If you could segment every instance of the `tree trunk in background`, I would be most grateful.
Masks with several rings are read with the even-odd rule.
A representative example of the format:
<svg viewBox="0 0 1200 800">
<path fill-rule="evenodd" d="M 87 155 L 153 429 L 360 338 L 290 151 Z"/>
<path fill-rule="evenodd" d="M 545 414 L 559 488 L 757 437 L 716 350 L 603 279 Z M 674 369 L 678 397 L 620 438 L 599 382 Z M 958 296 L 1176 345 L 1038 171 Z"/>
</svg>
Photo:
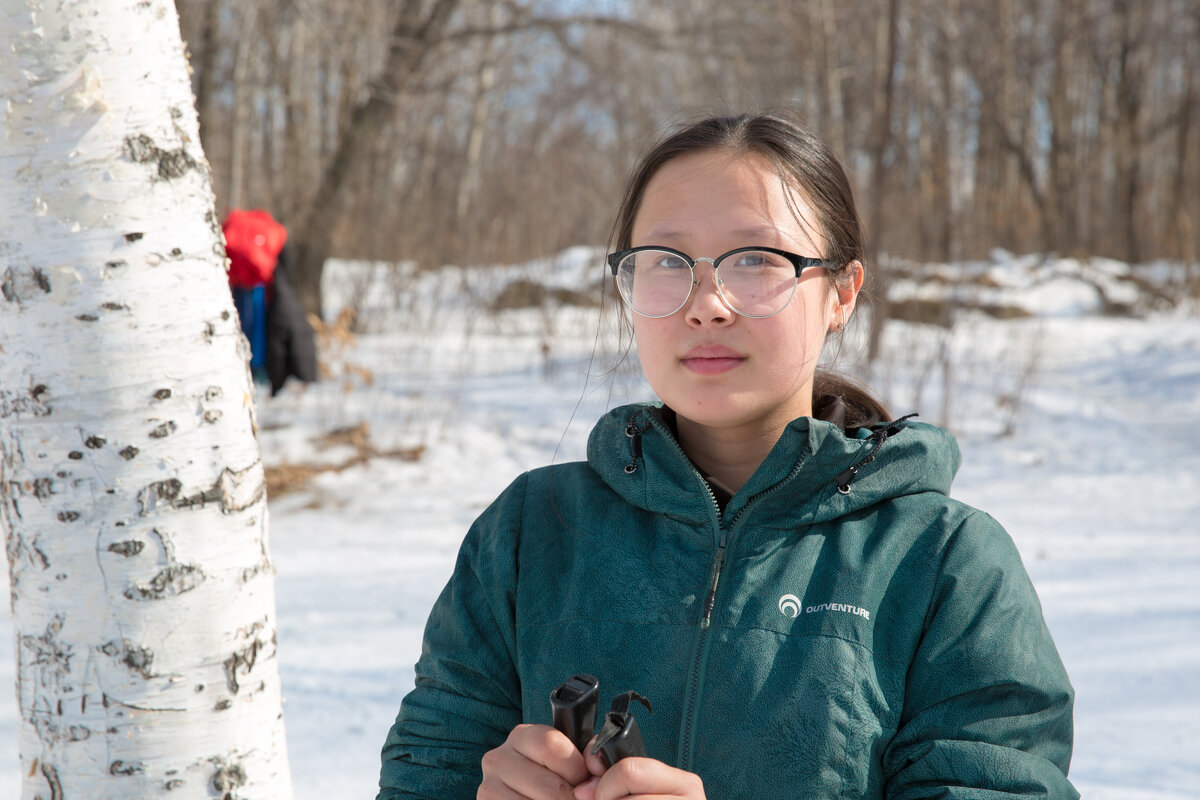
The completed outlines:
<svg viewBox="0 0 1200 800">
<path fill-rule="evenodd" d="M 1141 38 L 1145 9 L 1139 4 L 1124 0 L 1118 0 L 1115 10 L 1117 14 L 1118 34 L 1116 101 L 1116 206 L 1120 227 L 1120 242 L 1117 252 L 1119 258 L 1136 263 L 1142 259 L 1142 249 L 1136 216 L 1140 189 L 1140 173 L 1139 156 L 1141 145 L 1140 118 L 1141 114 L 1143 83 L 1138 50 L 1147 44 Z"/>
<path fill-rule="evenodd" d="M 880 264 L 881 240 L 883 228 L 883 201 L 886 189 L 885 160 L 891 137 L 891 122 L 899 44 L 899 0 L 887 0 L 887 14 L 879 22 L 880 28 L 878 37 L 882 59 L 878 76 L 875 118 L 876 129 L 871 155 L 871 187 L 869 192 L 870 214 L 867 242 L 868 268 L 874 270 L 875 285 L 872 291 L 868 357 L 872 362 L 879 356 L 882 343 L 882 335 L 889 313 L 888 293 L 890 281 L 886 269 Z"/>
<path fill-rule="evenodd" d="M 372 150 L 371 143 L 380 133 L 393 112 L 393 103 L 404 88 L 419 78 L 421 65 L 439 39 L 458 0 L 435 0 L 429 11 L 421 16 L 419 2 L 408 0 L 399 13 L 385 65 L 377 77 L 370 82 L 371 90 L 368 98 L 355 107 L 349 123 L 340 134 L 334 155 L 323 172 L 313 204 L 297 223 L 290 226 L 289 234 L 294 258 L 293 282 L 302 302 L 310 313 L 321 315 L 321 277 L 325 261 L 332 254 L 334 226 L 345 199 L 343 195 L 348 180 L 367 159 Z"/>
<path fill-rule="evenodd" d="M 23 797 L 80 800 L 128 798 L 291 798 L 275 647 L 274 577 L 267 549 L 267 512 L 245 348 L 226 282 L 224 255 L 174 8 L 167 0 L 60 0 L 5 5 L 0 58 L 5 136 L 0 141 L 0 525 L 5 531 L 16 636 Z"/>
</svg>

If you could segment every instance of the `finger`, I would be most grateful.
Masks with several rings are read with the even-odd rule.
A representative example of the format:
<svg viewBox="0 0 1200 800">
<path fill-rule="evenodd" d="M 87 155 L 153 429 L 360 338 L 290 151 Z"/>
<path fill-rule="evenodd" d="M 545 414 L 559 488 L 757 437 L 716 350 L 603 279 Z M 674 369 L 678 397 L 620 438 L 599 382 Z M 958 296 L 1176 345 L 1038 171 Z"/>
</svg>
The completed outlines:
<svg viewBox="0 0 1200 800">
<path fill-rule="evenodd" d="M 574 790 L 574 800 L 595 800 L 596 787 L 599 781 L 598 777 L 593 776 L 582 783 L 577 785 Z"/>
<path fill-rule="evenodd" d="M 478 800 L 568 800 L 572 797 L 573 786 L 561 776 L 543 765 L 531 760 L 511 746 L 506 745 L 484 754 L 482 765 L 484 778 L 477 793 Z"/>
<path fill-rule="evenodd" d="M 615 800 L 632 795 L 640 800 L 663 800 L 685 798 L 701 800 L 705 797 L 701 779 L 695 774 L 674 768 L 656 759 L 629 757 L 621 760 L 607 770 L 597 783 L 593 800 Z"/>
<path fill-rule="evenodd" d="M 593 736 L 584 749 L 585 765 L 591 775 L 596 776 L 602 775 L 607 769 L 608 765 L 599 753 L 594 753 L 593 749 L 598 738 L 597 736 Z"/>
<path fill-rule="evenodd" d="M 589 772 L 582 755 L 566 735 L 556 729 L 543 725 L 522 725 L 517 727 L 510 736 L 514 749 L 527 758 L 561 776 L 573 786 L 589 777 Z"/>
<path fill-rule="evenodd" d="M 485 767 L 484 778 L 476 792 L 476 800 L 528 800 L 530 799 L 506 785 L 498 775 L 488 772 Z M 491 758 L 490 754 L 485 754 L 484 758 L 485 762 Z"/>
</svg>

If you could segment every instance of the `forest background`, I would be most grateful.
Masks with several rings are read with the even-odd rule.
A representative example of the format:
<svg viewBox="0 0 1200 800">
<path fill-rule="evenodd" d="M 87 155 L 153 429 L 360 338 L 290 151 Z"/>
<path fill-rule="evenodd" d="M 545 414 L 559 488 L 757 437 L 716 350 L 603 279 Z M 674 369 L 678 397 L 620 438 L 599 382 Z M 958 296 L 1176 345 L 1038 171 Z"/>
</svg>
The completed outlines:
<svg viewBox="0 0 1200 800">
<path fill-rule="evenodd" d="M 843 156 L 860 200 L 876 275 L 876 319 L 888 317 L 886 284 L 896 258 L 945 262 L 985 256 L 991 249 L 1110 257 L 1137 265 L 1161 258 L 1194 263 L 1200 250 L 1200 4 L 1192 0 L 695 0 L 353 0 L 177 0 L 204 140 L 220 214 L 233 207 L 266 207 L 290 229 L 299 292 L 312 312 L 320 309 L 320 272 L 327 257 L 414 261 L 423 266 L 515 263 L 606 240 L 625 176 L 644 146 L 667 125 L 702 114 L 789 107 Z"/>
</svg>

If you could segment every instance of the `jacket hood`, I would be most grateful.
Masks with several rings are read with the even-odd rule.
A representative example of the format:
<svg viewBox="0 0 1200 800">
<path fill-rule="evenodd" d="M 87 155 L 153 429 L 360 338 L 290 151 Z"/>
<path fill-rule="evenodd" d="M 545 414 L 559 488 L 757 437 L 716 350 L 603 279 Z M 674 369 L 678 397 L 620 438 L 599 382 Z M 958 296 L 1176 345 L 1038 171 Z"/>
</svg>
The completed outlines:
<svg viewBox="0 0 1200 800">
<path fill-rule="evenodd" d="M 853 429 L 847 434 L 833 424 L 803 416 L 790 422 L 765 460 L 725 507 L 724 516 L 734 518 L 753 501 L 758 524 L 808 524 L 834 519 L 902 495 L 932 492 L 947 495 L 962 458 L 952 434 L 934 426 L 905 419 L 872 428 Z M 679 445 L 668 421 L 670 412 L 657 402 L 616 407 L 598 422 L 588 440 L 588 462 L 612 490 L 634 506 L 699 524 L 711 521 L 717 515 L 716 504 L 703 478 Z"/>
</svg>

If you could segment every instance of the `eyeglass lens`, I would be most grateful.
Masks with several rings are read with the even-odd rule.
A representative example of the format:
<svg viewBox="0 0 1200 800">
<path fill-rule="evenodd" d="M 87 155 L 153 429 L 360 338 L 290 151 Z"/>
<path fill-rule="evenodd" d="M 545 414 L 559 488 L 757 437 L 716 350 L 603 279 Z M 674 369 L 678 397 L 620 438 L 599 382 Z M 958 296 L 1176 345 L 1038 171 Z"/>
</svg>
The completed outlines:
<svg viewBox="0 0 1200 800">
<path fill-rule="evenodd" d="M 779 312 L 788 304 L 796 288 L 796 269 L 786 257 L 765 251 L 741 251 L 728 256 L 717 263 L 718 292 L 726 304 L 737 313 L 752 317 L 767 317 Z M 665 317 L 685 306 L 693 287 L 693 272 L 685 258 L 667 251 L 646 250 L 629 254 L 618 264 L 617 284 L 622 297 L 637 313 L 651 317 Z"/>
</svg>

